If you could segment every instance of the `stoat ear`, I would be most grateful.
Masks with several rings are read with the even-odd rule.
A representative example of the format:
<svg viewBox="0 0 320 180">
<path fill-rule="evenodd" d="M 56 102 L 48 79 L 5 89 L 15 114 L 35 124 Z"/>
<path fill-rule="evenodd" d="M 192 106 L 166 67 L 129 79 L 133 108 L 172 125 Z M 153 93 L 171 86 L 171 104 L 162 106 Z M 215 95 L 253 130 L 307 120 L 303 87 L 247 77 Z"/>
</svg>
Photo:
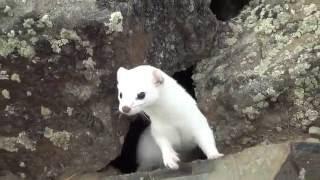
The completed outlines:
<svg viewBox="0 0 320 180">
<path fill-rule="evenodd" d="M 161 85 L 162 83 L 163 85 L 164 79 L 164 78 L 161 72 L 160 71 L 160 70 L 155 69 L 155 71 L 154 69 L 152 73 L 153 77 L 153 83 L 157 86 Z"/>
<path fill-rule="evenodd" d="M 122 67 L 120 67 L 117 71 L 117 79 L 118 83 L 120 80 L 124 75 L 125 74 L 126 74 L 128 70 Z"/>
</svg>

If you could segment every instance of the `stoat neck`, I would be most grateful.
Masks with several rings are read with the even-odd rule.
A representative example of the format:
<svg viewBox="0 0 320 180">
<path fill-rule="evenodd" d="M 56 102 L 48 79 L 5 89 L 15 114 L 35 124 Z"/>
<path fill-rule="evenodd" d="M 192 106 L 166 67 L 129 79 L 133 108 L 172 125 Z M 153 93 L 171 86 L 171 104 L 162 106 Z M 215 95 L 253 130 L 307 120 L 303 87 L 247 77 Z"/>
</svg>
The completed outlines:
<svg viewBox="0 0 320 180">
<path fill-rule="evenodd" d="M 167 120 L 170 121 L 179 117 L 183 117 L 186 113 L 187 114 L 189 109 L 194 109 L 190 106 L 195 106 L 195 102 L 193 98 L 179 85 L 177 83 L 173 78 L 167 77 L 164 82 L 164 83 L 160 89 L 160 96 L 158 100 L 152 105 L 148 107 L 145 109 L 145 113 L 149 115 L 150 117 L 151 122 L 159 120 L 163 121 Z"/>
</svg>

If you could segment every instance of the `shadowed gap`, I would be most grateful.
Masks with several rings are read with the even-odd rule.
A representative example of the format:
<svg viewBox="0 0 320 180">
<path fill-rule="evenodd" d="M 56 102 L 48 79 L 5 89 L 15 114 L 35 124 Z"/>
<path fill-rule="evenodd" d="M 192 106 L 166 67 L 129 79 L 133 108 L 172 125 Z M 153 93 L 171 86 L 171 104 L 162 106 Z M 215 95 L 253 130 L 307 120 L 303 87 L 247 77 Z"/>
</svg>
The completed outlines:
<svg viewBox="0 0 320 180">
<path fill-rule="evenodd" d="M 248 5 L 250 0 L 211 0 L 210 8 L 217 18 L 222 21 L 226 21 L 238 15 L 245 5 Z"/>
</svg>

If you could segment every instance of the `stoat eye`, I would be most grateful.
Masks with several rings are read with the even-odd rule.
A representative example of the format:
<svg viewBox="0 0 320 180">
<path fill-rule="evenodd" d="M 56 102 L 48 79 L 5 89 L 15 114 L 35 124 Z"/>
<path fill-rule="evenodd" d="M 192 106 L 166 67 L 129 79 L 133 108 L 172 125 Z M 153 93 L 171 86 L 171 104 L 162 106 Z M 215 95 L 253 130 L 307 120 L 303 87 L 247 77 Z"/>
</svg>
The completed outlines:
<svg viewBox="0 0 320 180">
<path fill-rule="evenodd" d="M 119 95 L 120 99 L 122 98 L 122 94 L 121 91 Z"/>
<path fill-rule="evenodd" d="M 145 97 L 145 92 L 141 92 L 137 94 L 137 99 L 140 100 L 144 99 Z"/>
</svg>

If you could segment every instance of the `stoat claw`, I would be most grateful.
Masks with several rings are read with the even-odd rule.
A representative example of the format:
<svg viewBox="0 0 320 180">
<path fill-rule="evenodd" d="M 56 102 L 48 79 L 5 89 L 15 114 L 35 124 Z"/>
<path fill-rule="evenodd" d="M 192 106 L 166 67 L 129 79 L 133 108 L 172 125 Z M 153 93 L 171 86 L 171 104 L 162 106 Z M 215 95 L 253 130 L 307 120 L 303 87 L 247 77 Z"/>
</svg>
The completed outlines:
<svg viewBox="0 0 320 180">
<path fill-rule="evenodd" d="M 163 155 L 163 162 L 166 168 L 167 167 L 171 169 L 178 169 L 179 167 L 178 163 L 180 160 L 177 153 L 173 151 L 174 152 L 168 152 L 164 154 Z"/>
<path fill-rule="evenodd" d="M 224 156 L 224 154 L 220 153 L 216 153 L 214 154 L 213 154 L 209 156 L 208 155 L 208 159 L 216 159 Z"/>
</svg>

